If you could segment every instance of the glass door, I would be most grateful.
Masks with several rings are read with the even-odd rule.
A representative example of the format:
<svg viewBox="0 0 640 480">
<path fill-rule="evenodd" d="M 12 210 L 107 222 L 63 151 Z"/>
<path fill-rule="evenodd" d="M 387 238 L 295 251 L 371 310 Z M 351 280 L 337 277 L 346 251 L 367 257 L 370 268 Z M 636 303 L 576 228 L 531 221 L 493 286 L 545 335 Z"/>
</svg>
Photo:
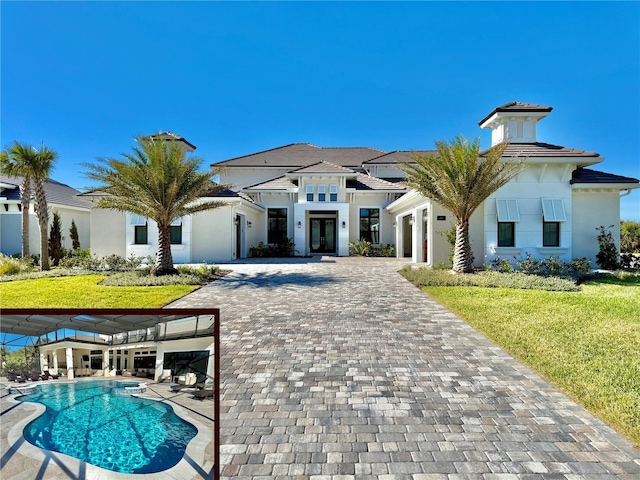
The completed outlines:
<svg viewBox="0 0 640 480">
<path fill-rule="evenodd" d="M 336 219 L 314 218 L 310 220 L 311 224 L 310 249 L 311 253 L 336 253 L 336 244 L 335 240 L 336 234 Z"/>
</svg>

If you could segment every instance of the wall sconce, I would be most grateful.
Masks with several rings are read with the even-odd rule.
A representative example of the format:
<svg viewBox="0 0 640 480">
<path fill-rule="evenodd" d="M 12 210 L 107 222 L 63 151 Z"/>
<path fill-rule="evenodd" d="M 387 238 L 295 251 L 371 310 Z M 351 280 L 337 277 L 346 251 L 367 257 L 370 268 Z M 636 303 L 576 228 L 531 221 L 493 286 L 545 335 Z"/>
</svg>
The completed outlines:
<svg viewBox="0 0 640 480">
<path fill-rule="evenodd" d="M 395 220 L 393 223 L 393 227 L 396 228 L 397 227 L 397 223 Z"/>
<path fill-rule="evenodd" d="M 411 218 L 410 218 L 408 223 L 410 224 L 408 225 L 413 225 L 414 221 L 414 217 L 412 215 Z"/>
<path fill-rule="evenodd" d="M 252 223 L 251 221 L 247 221 L 247 228 L 252 228 Z"/>
<path fill-rule="evenodd" d="M 342 223 L 342 228 L 346 228 L 346 223 L 344 220 Z"/>
<path fill-rule="evenodd" d="M 234 220 L 234 225 L 239 225 L 239 219 L 236 217 Z"/>
<path fill-rule="evenodd" d="M 297 228 L 301 228 L 302 226 L 302 225 L 301 221 L 298 221 L 297 226 Z"/>
</svg>

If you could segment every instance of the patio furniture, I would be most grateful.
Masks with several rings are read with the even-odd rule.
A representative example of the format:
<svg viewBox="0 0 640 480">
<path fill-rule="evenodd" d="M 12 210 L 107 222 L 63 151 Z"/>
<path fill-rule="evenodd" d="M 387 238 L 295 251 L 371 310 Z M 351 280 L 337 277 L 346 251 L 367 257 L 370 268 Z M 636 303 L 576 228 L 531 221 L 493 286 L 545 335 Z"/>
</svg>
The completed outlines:
<svg viewBox="0 0 640 480">
<path fill-rule="evenodd" d="M 197 390 L 193 393 L 193 398 L 201 400 L 210 398 L 214 398 L 216 392 L 212 389 L 204 388 L 203 389 Z"/>
<path fill-rule="evenodd" d="M 187 386 L 196 384 L 196 377 L 195 373 L 187 373 L 186 375 L 182 375 L 178 377 L 178 384 Z"/>
<path fill-rule="evenodd" d="M 169 369 L 163 369 L 162 373 L 158 381 L 161 382 L 163 382 L 167 380 L 171 380 L 171 375 L 172 371 Z"/>
</svg>

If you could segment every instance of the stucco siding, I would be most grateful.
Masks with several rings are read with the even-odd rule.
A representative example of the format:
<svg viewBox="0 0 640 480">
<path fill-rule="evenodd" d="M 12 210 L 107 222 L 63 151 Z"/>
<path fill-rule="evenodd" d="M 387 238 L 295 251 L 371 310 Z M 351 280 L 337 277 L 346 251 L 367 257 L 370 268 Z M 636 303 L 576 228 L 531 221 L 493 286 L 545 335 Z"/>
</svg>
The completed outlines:
<svg viewBox="0 0 640 480">
<path fill-rule="evenodd" d="M 215 263 L 226 262 L 233 259 L 234 240 L 233 223 L 233 210 L 231 205 L 203 212 L 194 216 L 192 224 L 192 230 L 191 261 L 195 263 L 203 262 L 210 263 Z"/>
<path fill-rule="evenodd" d="M 5 255 L 20 254 L 22 249 L 21 228 L 21 219 L 22 215 L 19 213 L 9 213 L 0 215 L 0 252 Z"/>
<path fill-rule="evenodd" d="M 114 254 L 124 257 L 127 257 L 126 246 L 126 222 L 124 213 L 106 209 L 94 208 L 91 212 L 90 226 L 91 230 L 91 252 L 99 257 Z"/>
<path fill-rule="evenodd" d="M 597 227 L 602 226 L 607 227 L 614 225 L 610 230 L 618 246 L 620 239 L 620 200 L 618 191 L 585 191 L 575 190 L 573 194 L 573 215 L 572 220 L 574 236 L 573 249 L 573 257 L 580 258 L 585 257 L 592 262 L 593 268 L 597 268 L 596 255 L 600 249 L 597 240 Z"/>
</svg>

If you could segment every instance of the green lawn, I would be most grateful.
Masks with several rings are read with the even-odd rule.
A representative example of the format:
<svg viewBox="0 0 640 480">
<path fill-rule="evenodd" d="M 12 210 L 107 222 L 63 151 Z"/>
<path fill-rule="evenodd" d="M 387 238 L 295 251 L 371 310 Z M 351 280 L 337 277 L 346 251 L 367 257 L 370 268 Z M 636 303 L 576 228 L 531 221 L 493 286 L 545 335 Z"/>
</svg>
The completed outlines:
<svg viewBox="0 0 640 480">
<path fill-rule="evenodd" d="M 566 392 L 573 398 L 636 443 L 640 445 L 640 276 L 624 280 L 611 279 L 588 282 L 580 292 L 556 292 L 497 288 L 459 287 L 424 287 L 424 291 Z"/>
<path fill-rule="evenodd" d="M 187 285 L 158 286 L 146 287 L 125 287 L 103 286 L 97 284 L 105 277 L 102 275 L 86 275 L 81 276 L 46 278 L 32 280 L 19 280 L 0 283 L 0 302 L 3 308 L 159 308 L 199 288 L 199 286 Z"/>
</svg>

